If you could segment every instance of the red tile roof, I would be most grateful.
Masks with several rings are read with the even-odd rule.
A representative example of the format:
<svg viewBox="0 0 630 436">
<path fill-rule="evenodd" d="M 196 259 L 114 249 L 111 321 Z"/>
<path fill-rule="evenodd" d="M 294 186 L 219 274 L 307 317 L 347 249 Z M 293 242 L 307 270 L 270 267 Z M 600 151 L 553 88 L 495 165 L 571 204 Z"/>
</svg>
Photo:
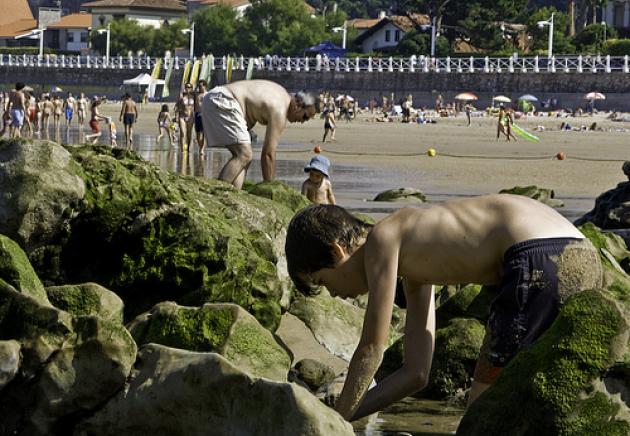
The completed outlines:
<svg viewBox="0 0 630 436">
<path fill-rule="evenodd" d="M 25 19 L 21 20 L 15 21 L 14 22 L 0 26 L 0 38 L 13 38 L 16 36 L 28 33 L 32 30 L 37 29 L 37 21 L 34 19 Z"/>
<path fill-rule="evenodd" d="M 134 9 L 160 9 L 184 12 L 186 11 L 186 0 L 98 0 L 82 4 L 82 6 L 88 8 L 124 7 Z"/>
<path fill-rule="evenodd" d="M 34 18 L 32 14 L 27 0 L 0 0 L 0 17 L 0 32 L 4 33 L 5 29 L 3 29 L 4 26 L 13 23 L 23 20 L 33 20 Z"/>
</svg>

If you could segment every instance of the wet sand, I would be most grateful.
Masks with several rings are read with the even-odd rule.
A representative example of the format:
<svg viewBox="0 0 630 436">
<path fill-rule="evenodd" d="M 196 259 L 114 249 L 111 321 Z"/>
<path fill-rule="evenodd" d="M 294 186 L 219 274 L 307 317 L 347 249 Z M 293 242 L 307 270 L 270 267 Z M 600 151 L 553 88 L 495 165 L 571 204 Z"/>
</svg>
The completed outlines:
<svg viewBox="0 0 630 436">
<path fill-rule="evenodd" d="M 437 119 L 437 124 L 420 125 L 416 124 L 374 122 L 369 114 L 360 114 L 353 122 L 337 121 L 336 142 L 322 143 L 323 120 L 318 118 L 302 124 L 289 124 L 281 138 L 278 154 L 278 178 L 299 189 L 306 175 L 300 170 L 312 156 L 314 146 L 319 145 L 332 162 L 331 179 L 338 202 L 346 207 L 380 215 L 403 205 L 371 202 L 377 193 L 390 188 L 411 187 L 421 190 L 433 202 L 454 198 L 497 192 L 502 189 L 530 185 L 554 189 L 556 197 L 565 201 L 566 207 L 560 211 L 572 219 L 591 209 L 597 196 L 625 179 L 620 166 L 629 157 L 630 133 L 618 130 L 630 129 L 630 123 L 606 121 L 605 114 L 572 118 L 539 117 L 517 120 L 517 124 L 541 137 L 538 144 L 519 138 L 518 142 L 507 142 L 503 139 L 496 141 L 496 118 L 474 117 L 471 126 L 467 128 L 465 117 Z M 215 178 L 230 153 L 218 147 L 204 160 L 199 158 L 197 147 L 193 146 L 186 159 L 181 155 L 168 157 L 172 169 Z M 154 142 L 159 104 L 153 103 L 140 108 L 140 116 L 135 131 L 140 138 L 135 147 L 143 147 L 146 154 L 152 150 L 169 150 L 169 154 L 178 155 L 178 148 L 169 149 L 166 141 L 157 147 Z M 257 125 L 254 129 L 259 138 L 248 179 L 255 182 L 262 180 L 258 159 L 264 135 L 264 126 Z M 569 121 L 575 128 L 595 122 L 606 131 L 559 131 L 561 121 Z M 112 102 L 104 106 L 102 112 L 117 119 L 120 105 Z M 556 160 L 555 155 L 562 150 L 567 155 L 566 161 Z M 118 122 L 118 143 L 123 145 L 122 126 Z M 425 152 L 430 148 L 437 150 L 437 157 L 428 157 Z M 533 132 L 538 124 L 547 128 L 542 132 Z"/>
</svg>

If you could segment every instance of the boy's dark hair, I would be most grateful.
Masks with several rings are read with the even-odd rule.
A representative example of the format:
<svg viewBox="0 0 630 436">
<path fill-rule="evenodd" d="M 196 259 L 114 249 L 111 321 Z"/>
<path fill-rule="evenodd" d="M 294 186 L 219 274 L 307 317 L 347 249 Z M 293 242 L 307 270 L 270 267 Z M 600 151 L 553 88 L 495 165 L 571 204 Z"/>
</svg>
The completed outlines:
<svg viewBox="0 0 630 436">
<path fill-rule="evenodd" d="M 202 85 L 206 87 L 207 87 L 207 81 L 203 79 L 202 79 L 198 81 L 198 87 Z"/>
<path fill-rule="evenodd" d="M 17 91 L 19 91 L 23 89 L 24 87 L 25 89 L 25 84 L 21 82 L 17 82 L 15 85 L 16 92 Z"/>
<path fill-rule="evenodd" d="M 317 271 L 323 268 L 331 268 L 335 262 L 332 250 L 332 244 L 336 242 L 349 252 L 360 239 L 368 234 L 373 226 L 357 218 L 341 207 L 334 205 L 311 205 L 300 211 L 294 216 L 288 227 L 285 248 L 289 274 L 297 289 L 305 295 L 313 295 L 315 291 L 311 284 L 304 280 L 300 275 Z"/>
<path fill-rule="evenodd" d="M 168 104 L 163 104 L 161 108 L 161 111 L 164 112 L 169 112 L 169 109 Z"/>
</svg>

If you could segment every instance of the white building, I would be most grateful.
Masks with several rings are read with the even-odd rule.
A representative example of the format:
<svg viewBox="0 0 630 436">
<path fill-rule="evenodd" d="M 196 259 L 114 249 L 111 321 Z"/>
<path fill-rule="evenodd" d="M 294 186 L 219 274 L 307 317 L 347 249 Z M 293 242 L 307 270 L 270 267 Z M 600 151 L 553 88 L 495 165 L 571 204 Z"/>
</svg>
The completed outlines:
<svg viewBox="0 0 630 436">
<path fill-rule="evenodd" d="M 418 14 L 413 14 L 414 23 L 408 16 L 385 16 L 383 14 L 375 25 L 372 26 L 359 35 L 355 40 L 355 44 L 360 44 L 362 53 L 368 53 L 374 51 L 379 51 L 397 46 L 406 33 L 410 31 L 417 25 L 428 25 L 430 22 L 428 15 Z"/>
<path fill-rule="evenodd" d="M 621 30 L 626 29 L 630 29 L 630 0 L 609 0 L 604 8 L 604 21 L 609 25 Z"/>
<path fill-rule="evenodd" d="M 96 0 L 81 5 L 92 14 L 93 18 L 92 27 L 97 28 L 102 27 L 110 21 L 118 19 L 127 19 L 136 21 L 141 25 L 159 28 L 166 22 L 171 23 L 187 16 L 187 9 L 185 0 Z"/>
<path fill-rule="evenodd" d="M 46 32 L 46 40 L 51 40 L 49 47 L 66 51 L 79 52 L 87 50 L 89 46 L 89 34 L 92 24 L 92 15 L 85 13 L 77 13 L 64 16 L 57 22 L 48 25 Z"/>
</svg>

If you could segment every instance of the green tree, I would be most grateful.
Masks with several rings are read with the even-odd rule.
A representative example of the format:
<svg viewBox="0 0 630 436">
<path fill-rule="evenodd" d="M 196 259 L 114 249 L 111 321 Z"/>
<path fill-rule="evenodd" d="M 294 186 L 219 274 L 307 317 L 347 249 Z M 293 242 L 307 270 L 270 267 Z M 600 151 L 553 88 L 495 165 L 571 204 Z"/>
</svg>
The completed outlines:
<svg viewBox="0 0 630 436">
<path fill-rule="evenodd" d="M 187 47 L 189 42 L 189 35 L 182 34 L 182 30 L 189 27 L 189 25 L 185 19 L 181 19 L 171 24 L 166 23 L 157 31 L 152 32 L 153 36 L 150 48 L 146 51 L 152 56 L 163 56 L 167 50 L 173 52 L 179 47 Z"/>
<path fill-rule="evenodd" d="M 318 16 L 312 17 L 302 0 L 252 0 L 252 7 L 247 10 L 243 19 L 239 22 L 238 43 L 239 51 L 246 55 L 273 54 L 291 56 L 301 55 L 304 49 L 317 43 L 331 36 L 326 32 L 324 19 Z"/>
<path fill-rule="evenodd" d="M 584 27 L 581 31 L 577 33 L 573 39 L 573 42 L 578 52 L 585 53 L 596 53 L 602 50 L 604 42 L 604 33 L 606 33 L 606 38 L 614 39 L 617 38 L 617 32 L 613 27 L 601 24 L 591 24 Z"/>
<path fill-rule="evenodd" d="M 533 39 L 532 47 L 534 51 L 542 54 L 547 52 L 549 28 L 546 26 L 541 28 L 536 24 L 540 21 L 545 21 L 549 19 L 552 13 L 554 13 L 553 54 L 573 53 L 575 49 L 570 38 L 566 36 L 565 32 L 568 26 L 569 18 L 566 13 L 557 11 L 554 7 L 545 7 L 532 12 L 527 21 L 528 31 Z"/>
<path fill-rule="evenodd" d="M 111 33 L 110 40 L 110 52 L 112 56 L 122 55 L 126 56 L 128 51 L 137 52 L 141 51 L 147 53 L 151 46 L 155 32 L 153 28 L 139 25 L 136 21 L 125 19 L 118 19 L 110 22 L 110 29 Z M 106 33 L 100 34 L 95 29 L 91 34 L 91 42 L 93 48 L 103 54 L 105 54 L 106 48 Z"/>
<path fill-rule="evenodd" d="M 193 21 L 197 30 L 196 35 L 195 50 L 196 54 L 211 53 L 216 56 L 221 56 L 240 51 L 237 35 L 240 31 L 247 31 L 239 24 L 236 11 L 230 6 L 221 4 L 211 8 L 204 8 L 197 12 L 193 17 Z"/>
<path fill-rule="evenodd" d="M 431 34 L 417 30 L 413 30 L 405 34 L 396 48 L 396 54 L 401 56 L 422 55 L 430 55 L 431 39 Z M 450 49 L 450 44 L 447 38 L 440 36 L 436 40 L 436 56 L 441 57 L 448 56 Z"/>
</svg>

